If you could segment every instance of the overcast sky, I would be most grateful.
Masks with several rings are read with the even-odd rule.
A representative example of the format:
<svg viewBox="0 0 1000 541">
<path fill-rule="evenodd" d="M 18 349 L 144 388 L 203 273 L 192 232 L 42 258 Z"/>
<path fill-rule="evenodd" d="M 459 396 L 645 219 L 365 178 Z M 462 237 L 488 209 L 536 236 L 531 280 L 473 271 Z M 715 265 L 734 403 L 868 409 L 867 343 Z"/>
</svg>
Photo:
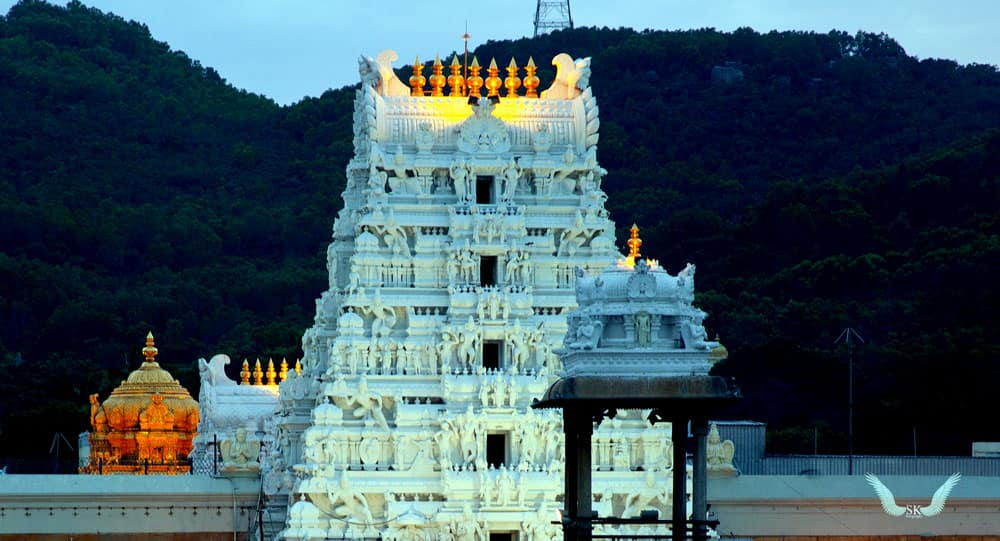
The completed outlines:
<svg viewBox="0 0 1000 541">
<path fill-rule="evenodd" d="M 383 49 L 394 49 L 401 55 L 397 64 L 461 49 L 465 22 L 472 37 L 470 48 L 489 39 L 514 39 L 532 34 L 536 0 L 508 0 L 504 2 L 395 0 L 83 0 L 87 4 L 146 24 L 154 36 L 216 70 L 233 85 L 271 97 L 284 105 L 308 96 L 317 96 L 327 89 L 353 84 L 357 79 L 357 56 L 374 56 Z M 924 58 L 948 58 L 964 63 L 1000 64 L 1000 0 L 616 0 L 571 0 L 575 25 L 664 29 L 716 28 L 726 32 L 745 25 L 758 30 L 866 31 L 884 32 L 895 38 L 909 54 Z M 15 1 L 0 0 L 0 12 L 5 13 Z"/>
</svg>

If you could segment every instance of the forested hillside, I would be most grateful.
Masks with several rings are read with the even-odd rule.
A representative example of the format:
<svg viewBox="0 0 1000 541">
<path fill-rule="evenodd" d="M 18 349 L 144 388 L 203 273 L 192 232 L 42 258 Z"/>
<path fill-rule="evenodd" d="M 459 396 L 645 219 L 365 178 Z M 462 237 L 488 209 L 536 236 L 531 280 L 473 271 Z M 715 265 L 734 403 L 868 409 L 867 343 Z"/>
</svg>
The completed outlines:
<svg viewBox="0 0 1000 541">
<path fill-rule="evenodd" d="M 600 158 L 613 217 L 623 230 L 635 220 L 643 229 L 644 252 L 675 272 L 689 260 L 698 264 L 698 302 L 732 354 L 716 371 L 737 377 L 747 399 L 731 416 L 769 421 L 774 451 L 812 451 L 814 427 L 819 427 L 821 453 L 846 449 L 846 353 L 832 344 L 844 326 L 856 327 L 868 342 L 855 353 L 857 449 L 861 452 L 912 452 L 912 429 L 917 429 L 920 453 L 968 453 L 970 440 L 999 440 L 991 387 L 997 379 L 998 292 L 990 272 L 1000 264 L 1000 132 L 1000 76 L 995 67 L 911 58 L 888 36 L 859 33 L 653 32 L 584 28 L 531 39 L 488 43 L 475 50 L 481 60 L 534 57 L 539 64 L 559 51 L 593 58 L 592 86 L 601 106 Z M 87 428 L 87 393 L 107 394 L 140 359 L 141 339 L 152 328 L 165 365 L 196 393 L 195 358 L 223 351 L 235 357 L 298 357 L 301 333 L 311 322 L 314 298 L 326 287 L 324 257 L 350 151 L 353 88 L 333 90 L 288 107 L 230 87 L 216 71 L 153 39 L 145 26 L 71 2 L 66 8 L 30 1 L 17 4 L 0 22 L 0 456 L 45 454 L 56 430 L 71 435 Z M 540 72 L 547 87 L 551 67 Z"/>
</svg>

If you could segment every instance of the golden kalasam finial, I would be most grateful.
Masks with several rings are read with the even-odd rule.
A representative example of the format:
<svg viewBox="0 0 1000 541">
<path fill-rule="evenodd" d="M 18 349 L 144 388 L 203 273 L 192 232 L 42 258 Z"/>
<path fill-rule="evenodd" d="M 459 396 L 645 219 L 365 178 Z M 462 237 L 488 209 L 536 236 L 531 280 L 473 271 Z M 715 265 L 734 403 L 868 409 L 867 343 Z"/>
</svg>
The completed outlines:
<svg viewBox="0 0 1000 541">
<path fill-rule="evenodd" d="M 263 385 L 264 371 L 263 373 L 261 362 L 259 358 L 257 358 L 253 373 L 255 385 Z"/>
<path fill-rule="evenodd" d="M 462 65 L 458 60 L 456 53 L 450 66 L 450 75 L 447 79 L 447 83 L 450 88 L 450 96 L 455 96 L 460 97 L 465 95 L 464 89 L 465 81 L 464 77 L 461 75 Z"/>
<path fill-rule="evenodd" d="M 640 256 L 640 248 L 642 244 L 642 241 L 639 237 L 639 229 L 635 223 L 630 229 L 630 237 L 626 244 L 629 249 L 629 253 L 626 259 L 628 266 L 634 266 L 637 260 Z"/>
<path fill-rule="evenodd" d="M 154 338 L 151 331 L 147 334 L 146 341 L 146 346 L 142 349 L 142 353 L 145 358 L 145 362 L 154 363 L 159 350 L 155 346 L 154 342 Z"/>
<path fill-rule="evenodd" d="M 249 380 L 251 373 L 249 367 L 248 359 L 244 359 L 242 364 L 242 368 L 240 374 L 241 380 L 241 384 L 246 385 L 250 383 Z"/>
<path fill-rule="evenodd" d="M 273 359 L 269 358 L 268 363 L 266 374 L 267 378 L 267 385 L 277 385 L 277 373 L 274 364 Z"/>
<path fill-rule="evenodd" d="M 499 69 L 494 58 L 492 58 L 488 69 L 488 76 L 485 81 L 485 85 L 487 89 L 487 97 L 499 97 L 499 89 L 503 83 L 499 75 Z"/>
<path fill-rule="evenodd" d="M 443 89 L 446 83 L 446 78 L 443 74 L 443 66 L 438 55 L 436 55 L 434 63 L 432 67 L 433 73 L 429 79 L 431 90 L 430 96 L 443 96 Z"/>
<path fill-rule="evenodd" d="M 523 85 L 525 89 L 525 93 L 524 97 L 529 98 L 538 98 L 537 89 L 541 81 L 539 80 L 535 73 L 537 68 L 533 61 L 533 58 L 529 56 L 528 62 L 525 68 L 526 72 L 526 75 L 523 80 Z"/>
<path fill-rule="evenodd" d="M 301 361 L 300 359 L 296 359 L 296 361 L 294 367 L 294 371 L 297 377 L 301 375 L 302 368 Z"/>
<path fill-rule="evenodd" d="M 288 375 L 289 367 L 286 358 L 283 358 L 280 365 L 279 376 L 280 381 L 282 382 L 286 380 Z"/>
<path fill-rule="evenodd" d="M 481 97 L 481 89 L 484 82 L 480 74 L 480 66 L 477 57 L 473 56 L 472 64 L 469 67 L 470 74 L 466 81 L 468 88 L 468 96 L 477 98 Z"/>
<path fill-rule="evenodd" d="M 411 96 L 425 96 L 423 88 L 426 83 L 426 79 L 422 74 L 423 66 L 418 57 L 416 57 L 413 66 L 413 74 L 410 78 L 409 81 L 411 88 Z"/>
<path fill-rule="evenodd" d="M 507 90 L 506 97 L 514 98 L 517 97 L 517 91 L 521 84 L 521 80 L 517 75 L 519 69 L 513 57 L 512 56 L 510 63 L 506 69 L 508 74 L 504 81 L 504 85 Z"/>
</svg>

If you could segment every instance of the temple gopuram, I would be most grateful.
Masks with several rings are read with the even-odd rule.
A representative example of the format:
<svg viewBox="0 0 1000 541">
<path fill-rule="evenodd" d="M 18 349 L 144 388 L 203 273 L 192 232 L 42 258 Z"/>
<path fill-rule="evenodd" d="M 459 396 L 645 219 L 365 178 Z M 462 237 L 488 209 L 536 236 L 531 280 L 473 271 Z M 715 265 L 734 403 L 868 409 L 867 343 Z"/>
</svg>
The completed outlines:
<svg viewBox="0 0 1000 541">
<path fill-rule="evenodd" d="M 97 393 L 90 396 L 91 409 L 90 458 L 87 464 L 80 467 L 80 473 L 97 474 L 182 474 L 191 472 L 188 456 L 192 449 L 192 440 L 196 433 L 199 419 L 198 404 L 186 389 L 155 361 L 159 350 L 155 347 L 153 334 L 148 333 L 143 351 L 144 361 L 141 367 L 131 373 L 111 394 L 103 403 L 99 403 Z"/>
</svg>

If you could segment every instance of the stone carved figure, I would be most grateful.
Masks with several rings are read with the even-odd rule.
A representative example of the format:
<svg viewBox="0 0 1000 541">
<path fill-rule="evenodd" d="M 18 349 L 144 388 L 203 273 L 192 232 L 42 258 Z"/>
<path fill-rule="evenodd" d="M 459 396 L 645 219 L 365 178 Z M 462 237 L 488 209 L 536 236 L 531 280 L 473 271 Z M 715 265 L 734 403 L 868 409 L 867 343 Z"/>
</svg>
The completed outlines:
<svg viewBox="0 0 1000 541">
<path fill-rule="evenodd" d="M 461 276 L 461 280 L 466 283 L 470 283 L 475 281 L 478 270 L 478 265 L 468 242 L 467 240 L 465 249 L 459 252 Z"/>
<path fill-rule="evenodd" d="M 539 153 L 547 152 L 552 147 L 552 135 L 547 124 L 543 123 L 542 122 L 532 136 L 532 145 L 534 150 Z"/>
<path fill-rule="evenodd" d="M 658 502 L 663 506 L 670 506 L 670 498 L 666 483 L 657 484 L 655 472 L 651 470 L 647 470 L 644 476 L 644 480 L 642 486 L 634 490 L 627 495 L 621 518 L 627 518 L 638 517 L 643 510 L 651 508 Z"/>
<path fill-rule="evenodd" d="M 384 304 L 381 296 L 380 289 L 376 289 L 370 305 L 366 304 L 361 304 L 360 309 L 365 313 L 373 316 L 371 335 L 374 337 L 381 337 L 387 334 L 390 329 L 396 324 L 396 314 L 393 308 Z"/>
<path fill-rule="evenodd" d="M 236 430 L 233 438 L 223 440 L 220 447 L 223 464 L 221 472 L 254 472 L 260 470 L 260 465 L 257 461 L 259 456 L 261 445 L 257 439 L 248 439 L 247 431 L 241 427 Z"/>
<path fill-rule="evenodd" d="M 514 159 L 511 159 L 509 163 L 502 172 L 504 183 L 501 198 L 504 201 L 513 201 L 514 196 L 518 187 L 518 183 L 521 175 L 521 171 L 517 163 Z"/>
<path fill-rule="evenodd" d="M 460 127 L 457 147 L 463 152 L 475 154 L 498 154 L 506 152 L 510 149 L 511 141 L 507 127 L 501 120 L 493 116 L 494 106 L 491 100 L 482 97 L 473 106 L 473 115 L 465 120 Z"/>
<path fill-rule="evenodd" d="M 711 423 L 707 441 L 707 470 L 711 472 L 735 474 L 736 469 L 732 462 L 735 451 L 733 442 L 729 440 L 722 441 L 716 423 Z"/>
<path fill-rule="evenodd" d="M 516 374 L 526 366 L 530 356 L 530 349 L 520 325 L 520 320 L 516 320 L 512 331 L 507 334 L 507 339 L 511 349 L 509 358 L 510 360 L 510 374 Z"/>
<path fill-rule="evenodd" d="M 352 487 L 345 469 L 334 491 L 327 490 L 327 495 L 333 510 L 333 516 L 352 522 L 368 524 L 373 523 L 373 517 L 366 496 L 359 490 Z"/>
<path fill-rule="evenodd" d="M 684 269 L 678 272 L 677 277 L 677 284 L 680 289 L 693 295 L 694 285 L 694 278 L 696 267 L 693 263 L 687 263 Z"/>
<path fill-rule="evenodd" d="M 466 366 L 471 367 L 475 366 L 478 358 L 479 342 L 479 329 L 471 315 L 466 324 L 461 331 L 459 347 L 459 357 L 458 361 L 461 366 Z"/>
<path fill-rule="evenodd" d="M 367 381 L 365 377 L 361 377 L 358 383 L 358 388 L 355 394 L 346 396 L 343 409 L 351 412 L 354 417 L 359 418 L 367 419 L 371 418 L 382 428 L 388 432 L 390 430 L 383 411 L 384 404 L 382 396 L 368 390 Z"/>
<path fill-rule="evenodd" d="M 441 338 L 436 347 L 437 352 L 440 358 L 442 367 L 441 370 L 443 374 L 449 374 L 454 360 L 455 351 L 459 344 L 459 334 L 448 329 L 442 329 L 441 334 Z"/>
<path fill-rule="evenodd" d="M 486 535 L 482 528 L 481 522 L 475 518 L 472 513 L 470 504 L 466 503 L 463 508 L 463 512 L 461 519 L 453 521 L 451 525 L 451 529 L 454 533 L 455 541 L 477 541 L 477 536 L 480 541 L 484 541 Z"/>
<path fill-rule="evenodd" d="M 651 338 L 652 316 L 646 311 L 641 311 L 636 313 L 634 318 L 636 342 L 638 347 L 648 347 L 650 344 Z"/>
<path fill-rule="evenodd" d="M 680 328 L 683 341 L 686 349 L 703 350 L 710 350 L 718 346 L 718 342 L 708 341 L 706 331 L 703 325 L 694 321 L 686 321 L 681 324 Z"/>
<path fill-rule="evenodd" d="M 466 467 L 474 466 L 478 461 L 480 452 L 481 440 L 485 440 L 485 436 L 482 432 L 481 422 L 474 412 L 471 403 L 465 412 L 458 420 L 461 432 L 460 437 L 460 441 L 462 460 Z"/>
<path fill-rule="evenodd" d="M 463 203 L 469 200 L 474 193 L 471 174 L 463 159 L 459 159 L 452 163 L 449 168 L 454 184 L 454 189 L 459 203 Z"/>
<path fill-rule="evenodd" d="M 604 324 L 601 320 L 594 318 L 588 314 L 583 314 L 580 318 L 576 320 L 567 334 L 564 344 L 568 349 L 593 349 L 597 347 L 602 336 Z"/>
<path fill-rule="evenodd" d="M 501 465 L 500 469 L 500 473 L 496 480 L 496 501 L 499 505 L 504 506 L 510 505 L 512 499 L 516 499 L 516 486 L 514 480 L 511 476 L 508 469 L 505 465 Z"/>
<path fill-rule="evenodd" d="M 460 444 L 459 435 L 453 424 L 447 418 L 442 417 L 440 423 L 440 431 L 434 436 L 434 440 L 437 446 L 439 459 L 442 464 L 442 470 L 444 470 L 444 463 L 451 464 L 454 460 L 454 453 L 459 450 Z"/>
<path fill-rule="evenodd" d="M 577 209 L 573 225 L 563 230 L 560 236 L 558 252 L 557 255 L 564 256 L 562 255 L 574 256 L 577 250 L 585 244 L 592 235 L 593 232 L 585 226 L 583 215 L 580 210 Z"/>
<path fill-rule="evenodd" d="M 415 134 L 415 143 L 419 153 L 426 153 L 430 152 L 434 145 L 434 135 L 429 122 L 421 122 Z"/>
</svg>

